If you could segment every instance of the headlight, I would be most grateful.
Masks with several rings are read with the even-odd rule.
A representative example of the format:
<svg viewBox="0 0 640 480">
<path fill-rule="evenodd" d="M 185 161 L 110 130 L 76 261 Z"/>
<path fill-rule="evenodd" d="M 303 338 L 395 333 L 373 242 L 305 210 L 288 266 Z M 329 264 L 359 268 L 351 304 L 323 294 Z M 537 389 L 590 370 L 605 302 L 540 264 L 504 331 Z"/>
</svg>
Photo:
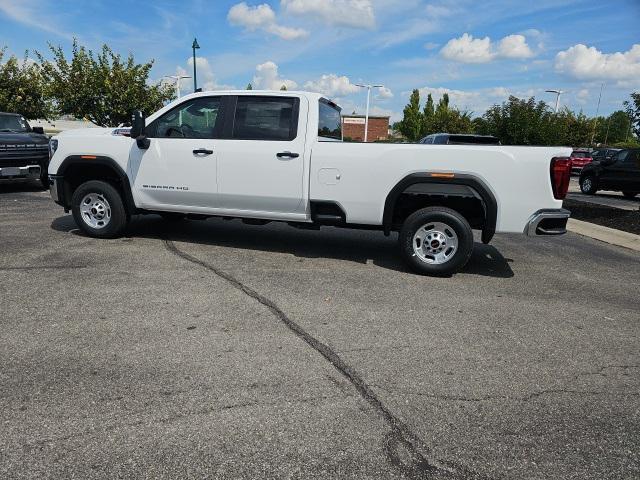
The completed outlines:
<svg viewBox="0 0 640 480">
<path fill-rule="evenodd" d="M 56 151 L 58 147 L 58 140 L 56 139 L 51 139 L 49 143 L 49 159 L 51 159 Z"/>
</svg>

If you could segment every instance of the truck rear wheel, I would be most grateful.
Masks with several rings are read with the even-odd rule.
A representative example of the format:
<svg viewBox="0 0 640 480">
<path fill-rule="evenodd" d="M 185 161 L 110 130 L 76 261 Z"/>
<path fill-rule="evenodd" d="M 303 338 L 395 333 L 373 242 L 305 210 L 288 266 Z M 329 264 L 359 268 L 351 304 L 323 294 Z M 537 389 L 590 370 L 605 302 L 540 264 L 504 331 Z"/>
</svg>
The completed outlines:
<svg viewBox="0 0 640 480">
<path fill-rule="evenodd" d="M 108 182 L 93 180 L 81 184 L 74 192 L 72 196 L 72 211 L 74 219 L 79 228 L 89 236 L 99 238 L 112 238 L 118 236 L 127 225 L 129 219 L 120 193 Z"/>
<path fill-rule="evenodd" d="M 428 207 L 417 211 L 410 215 L 404 222 L 399 236 L 399 240 L 402 256 L 411 269 L 418 273 L 436 276 L 443 276 L 452 274 L 463 268 L 470 258 L 474 244 L 473 233 L 466 219 L 456 211 L 443 207 Z"/>
</svg>

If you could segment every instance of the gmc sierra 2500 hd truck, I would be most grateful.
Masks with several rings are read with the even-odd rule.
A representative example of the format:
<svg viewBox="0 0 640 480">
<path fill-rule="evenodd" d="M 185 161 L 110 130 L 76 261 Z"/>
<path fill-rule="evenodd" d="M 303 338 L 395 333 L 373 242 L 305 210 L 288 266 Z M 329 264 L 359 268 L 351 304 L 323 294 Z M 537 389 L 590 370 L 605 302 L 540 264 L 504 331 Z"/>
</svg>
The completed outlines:
<svg viewBox="0 0 640 480">
<path fill-rule="evenodd" d="M 470 257 L 474 243 L 472 228 L 481 231 L 481 240 L 487 244 L 496 232 L 517 232 L 532 235 L 564 234 L 569 212 L 561 208 L 568 187 L 571 149 L 560 147 L 512 147 L 508 146 L 341 143 L 340 107 L 319 94 L 303 92 L 255 91 L 198 92 L 175 100 L 145 120 L 141 112 L 134 113 L 130 136 L 123 136 L 121 130 L 95 129 L 66 131 L 52 139 L 49 172 L 51 197 L 67 211 L 71 210 L 78 226 L 91 237 L 114 237 L 123 232 L 133 214 L 157 213 L 168 218 L 214 216 L 240 218 L 251 224 L 282 221 L 301 228 L 337 227 L 379 229 L 387 235 L 398 231 L 401 254 L 411 268 L 422 274 L 445 275 L 461 269 Z"/>
</svg>

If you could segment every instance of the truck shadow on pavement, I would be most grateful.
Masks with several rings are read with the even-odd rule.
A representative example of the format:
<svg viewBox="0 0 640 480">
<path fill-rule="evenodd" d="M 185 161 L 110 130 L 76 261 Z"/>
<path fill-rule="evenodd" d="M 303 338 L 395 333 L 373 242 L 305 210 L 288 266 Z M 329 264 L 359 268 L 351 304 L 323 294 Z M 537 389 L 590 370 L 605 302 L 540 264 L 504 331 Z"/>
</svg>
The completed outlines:
<svg viewBox="0 0 640 480">
<path fill-rule="evenodd" d="M 324 227 L 318 231 L 297 229 L 277 222 L 266 225 L 247 225 L 238 220 L 226 220 L 215 218 L 204 220 L 188 220 L 177 222 L 168 222 L 155 215 L 135 216 L 126 232 L 126 237 L 158 239 L 169 239 L 173 241 L 263 252 L 272 252 L 290 254 L 301 259 L 327 258 L 364 264 L 370 261 L 377 266 L 395 271 L 410 273 L 400 257 L 395 233 L 388 237 L 377 231 L 343 229 Z M 514 274 L 509 264 L 510 259 L 505 259 L 494 246 L 476 243 L 472 256 L 461 274 L 468 274 L 501 278 L 512 278 Z M 55 219 L 50 226 L 55 230 L 82 235 L 70 214 Z"/>
</svg>

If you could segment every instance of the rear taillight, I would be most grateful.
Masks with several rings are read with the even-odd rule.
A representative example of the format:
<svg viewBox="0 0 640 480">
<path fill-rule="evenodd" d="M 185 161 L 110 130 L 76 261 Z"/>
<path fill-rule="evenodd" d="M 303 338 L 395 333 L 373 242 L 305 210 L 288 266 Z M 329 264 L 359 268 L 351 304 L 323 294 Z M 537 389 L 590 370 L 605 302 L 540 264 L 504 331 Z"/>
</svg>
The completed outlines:
<svg viewBox="0 0 640 480">
<path fill-rule="evenodd" d="M 555 157 L 551 160 L 550 171 L 551 183 L 555 199 L 561 200 L 565 198 L 567 194 L 569 185 L 571 169 L 571 159 L 567 157 Z"/>
</svg>

